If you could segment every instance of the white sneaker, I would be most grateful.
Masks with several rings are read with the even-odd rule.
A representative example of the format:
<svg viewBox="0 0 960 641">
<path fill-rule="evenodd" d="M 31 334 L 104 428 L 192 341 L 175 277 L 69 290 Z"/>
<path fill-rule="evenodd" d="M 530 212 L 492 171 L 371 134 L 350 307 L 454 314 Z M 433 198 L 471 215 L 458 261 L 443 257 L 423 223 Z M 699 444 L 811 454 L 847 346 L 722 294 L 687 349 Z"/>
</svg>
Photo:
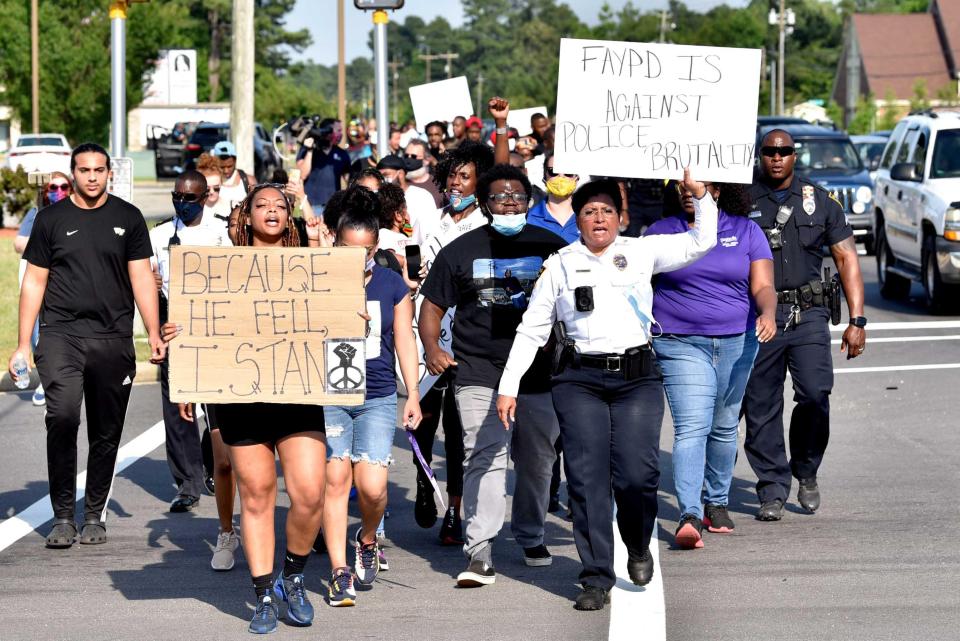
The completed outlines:
<svg viewBox="0 0 960 641">
<path fill-rule="evenodd" d="M 41 383 L 35 390 L 32 396 L 32 402 L 34 406 L 40 407 L 45 405 L 45 392 Z"/>
<path fill-rule="evenodd" d="M 371 585 L 375 580 L 380 569 L 379 554 L 379 547 L 375 539 L 373 543 L 365 545 L 360 542 L 362 528 L 358 528 L 355 539 L 355 559 L 354 574 L 359 582 L 364 585 Z"/>
<path fill-rule="evenodd" d="M 214 571 L 229 571 L 234 567 L 235 561 L 234 557 L 236 550 L 240 547 L 241 541 L 239 534 L 236 530 L 228 532 L 219 532 L 217 542 L 211 561 L 211 566 Z"/>
</svg>

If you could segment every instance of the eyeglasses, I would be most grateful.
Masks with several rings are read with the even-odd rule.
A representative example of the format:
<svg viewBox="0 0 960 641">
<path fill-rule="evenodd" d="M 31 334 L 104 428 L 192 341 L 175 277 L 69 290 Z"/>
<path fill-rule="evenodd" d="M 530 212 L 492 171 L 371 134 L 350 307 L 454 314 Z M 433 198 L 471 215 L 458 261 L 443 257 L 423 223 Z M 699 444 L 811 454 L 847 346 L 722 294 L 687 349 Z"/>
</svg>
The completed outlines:
<svg viewBox="0 0 960 641">
<path fill-rule="evenodd" d="M 200 194 L 189 192 L 184 192 L 170 191 L 174 202 L 180 202 L 193 203 L 198 202 L 206 195 L 206 191 Z"/>
<path fill-rule="evenodd" d="M 795 151 L 795 147 L 791 146 L 764 146 L 760 148 L 763 156 L 772 158 L 778 155 L 785 157 L 794 155 Z"/>
<path fill-rule="evenodd" d="M 67 192 L 70 190 L 69 184 L 65 183 L 59 184 L 49 184 L 47 187 L 47 191 L 51 193 L 58 191 Z"/>
<path fill-rule="evenodd" d="M 619 215 L 619 212 L 609 207 L 604 207 L 598 209 L 582 210 L 580 214 L 582 218 L 600 218 L 615 217 Z"/>
<path fill-rule="evenodd" d="M 502 193 L 490 194 L 488 199 L 499 205 L 501 205 L 510 200 L 517 204 L 526 204 L 529 198 L 524 192 L 500 192 Z"/>
<path fill-rule="evenodd" d="M 561 174 L 554 172 L 553 168 L 547 167 L 545 170 L 546 174 L 552 177 L 559 176 L 564 176 L 570 178 L 577 178 L 578 174 Z"/>
</svg>

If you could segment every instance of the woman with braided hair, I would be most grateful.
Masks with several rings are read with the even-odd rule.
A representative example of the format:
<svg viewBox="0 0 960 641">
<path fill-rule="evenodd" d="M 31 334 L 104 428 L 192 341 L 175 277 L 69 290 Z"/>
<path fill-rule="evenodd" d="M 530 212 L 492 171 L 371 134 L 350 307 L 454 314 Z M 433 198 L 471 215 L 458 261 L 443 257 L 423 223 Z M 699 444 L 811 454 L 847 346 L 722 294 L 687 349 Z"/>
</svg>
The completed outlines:
<svg viewBox="0 0 960 641">
<path fill-rule="evenodd" d="M 218 404 L 217 414 L 221 435 L 228 448 L 240 495 L 242 544 L 257 595 L 257 606 L 249 631 L 260 634 L 272 632 L 277 628 L 278 600 L 286 601 L 288 619 L 296 625 L 309 625 L 313 618 L 313 608 L 305 593 L 303 571 L 322 520 L 326 459 L 325 423 L 322 406 L 284 403 Z M 277 247 L 321 246 L 320 221 L 317 217 L 306 223 L 304 236 L 297 230 L 283 185 L 265 184 L 256 186 L 241 204 L 237 215 L 236 246 Z M 290 503 L 286 524 L 286 553 L 282 573 L 273 579 L 273 563 L 275 549 L 274 522 L 277 488 L 275 459 L 278 454 Z M 179 333 L 176 323 L 166 323 L 161 330 L 167 343 Z M 193 421 L 193 403 L 180 405 L 182 417 Z"/>
</svg>

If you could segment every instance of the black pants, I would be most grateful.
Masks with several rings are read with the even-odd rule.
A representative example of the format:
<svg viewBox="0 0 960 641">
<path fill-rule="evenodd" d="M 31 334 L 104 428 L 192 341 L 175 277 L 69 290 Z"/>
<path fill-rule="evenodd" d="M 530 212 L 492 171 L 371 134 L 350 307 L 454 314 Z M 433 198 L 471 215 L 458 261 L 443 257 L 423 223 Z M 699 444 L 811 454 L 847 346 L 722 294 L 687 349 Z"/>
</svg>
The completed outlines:
<svg viewBox="0 0 960 641">
<path fill-rule="evenodd" d="M 161 400 L 166 438 L 165 442 L 167 463 L 178 489 L 178 496 L 200 497 L 204 481 L 204 470 L 200 436 L 198 432 L 198 424 L 185 421 L 180 417 L 178 404 L 169 400 L 169 365 L 166 359 L 161 365 Z"/>
<path fill-rule="evenodd" d="M 420 404 L 424 419 L 413 433 L 427 463 L 432 463 L 433 448 L 435 437 L 441 421 L 441 408 L 447 471 L 447 493 L 452 496 L 463 496 L 463 474 L 464 456 L 463 433 L 455 398 L 455 391 L 450 374 L 445 374 L 431 390 L 422 398 Z M 420 482 L 430 484 L 414 455 L 413 462 Z"/>
<path fill-rule="evenodd" d="M 77 467 L 77 435 L 80 422 L 81 402 L 86 401 L 87 431 L 89 446 L 84 512 L 84 520 L 103 520 L 113 478 L 114 468 L 133 379 L 136 372 L 135 352 L 132 338 L 91 339 L 46 332 L 41 335 L 35 355 L 38 372 L 46 394 L 47 459 L 51 501 L 56 519 L 74 519 Z"/>
<path fill-rule="evenodd" d="M 553 381 L 552 395 L 560 426 L 570 507 L 572 511 L 575 543 L 583 566 L 579 582 L 609 590 L 615 585 L 612 491 L 617 507 L 617 524 L 624 543 L 632 554 L 640 554 L 648 547 L 656 521 L 659 478 L 659 438 L 664 409 L 663 387 L 659 367 L 655 365 L 650 376 L 625 382 L 621 374 L 595 369 L 568 369 Z"/>
<path fill-rule="evenodd" d="M 745 392 L 743 407 L 746 420 L 745 454 L 758 480 L 756 487 L 760 502 L 778 499 L 785 501 L 790 494 L 792 475 L 799 479 L 815 476 L 822 461 L 829 437 L 829 397 L 833 384 L 832 361 L 827 309 L 815 308 L 802 313 L 800 323 L 782 331 L 790 305 L 778 305 L 778 334 L 772 341 L 760 344 L 753 371 Z M 791 374 L 796 405 L 791 415 L 789 437 L 791 459 L 788 463 L 784 442 L 783 403 L 784 382 L 788 367 Z"/>
</svg>

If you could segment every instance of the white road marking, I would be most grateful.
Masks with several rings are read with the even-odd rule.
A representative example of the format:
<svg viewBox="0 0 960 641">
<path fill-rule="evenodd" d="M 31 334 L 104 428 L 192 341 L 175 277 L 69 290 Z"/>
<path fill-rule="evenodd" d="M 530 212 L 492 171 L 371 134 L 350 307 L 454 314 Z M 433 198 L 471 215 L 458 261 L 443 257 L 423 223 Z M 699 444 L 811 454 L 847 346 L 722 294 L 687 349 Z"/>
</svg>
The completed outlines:
<svg viewBox="0 0 960 641">
<path fill-rule="evenodd" d="M 662 575 L 659 560 L 658 522 L 654 528 L 649 547 L 654 563 L 654 577 L 648 585 L 642 588 L 635 585 L 630 581 L 627 570 L 628 552 L 621 538 L 616 522 L 614 522 L 615 561 L 614 565 L 617 577 L 617 583 L 611 592 L 610 619 L 608 641 L 666 641 L 665 622 L 665 606 Z"/>
<path fill-rule="evenodd" d="M 24 510 L 0 523 L 0 553 L 4 550 L 54 517 L 49 493 Z M 164 422 L 161 420 L 120 448 L 118 452 L 114 475 L 119 473 L 163 444 L 165 440 Z M 77 475 L 75 500 L 79 501 L 85 496 L 86 470 Z"/>
<path fill-rule="evenodd" d="M 884 322 L 868 323 L 866 328 L 868 332 L 868 337 L 870 331 L 885 330 L 918 329 L 953 329 L 960 328 L 960 320 L 952 320 L 948 321 L 921 321 L 899 322 Z M 842 332 L 846 330 L 847 325 L 842 323 L 838 325 L 829 325 L 832 332 Z"/>
<path fill-rule="evenodd" d="M 945 363 L 941 364 L 901 365 L 888 366 L 866 367 L 859 367 L 837 368 L 833 370 L 835 374 L 868 373 L 881 372 L 890 372 L 913 371 L 928 370 L 955 369 L 960 368 L 960 363 Z"/>
<path fill-rule="evenodd" d="M 916 342 L 960 340 L 960 335 L 954 334 L 952 335 L 933 335 L 911 336 L 876 337 L 868 336 L 867 343 L 871 345 L 879 343 Z M 834 339 L 830 342 L 836 345 L 842 344 L 842 339 Z"/>
</svg>

